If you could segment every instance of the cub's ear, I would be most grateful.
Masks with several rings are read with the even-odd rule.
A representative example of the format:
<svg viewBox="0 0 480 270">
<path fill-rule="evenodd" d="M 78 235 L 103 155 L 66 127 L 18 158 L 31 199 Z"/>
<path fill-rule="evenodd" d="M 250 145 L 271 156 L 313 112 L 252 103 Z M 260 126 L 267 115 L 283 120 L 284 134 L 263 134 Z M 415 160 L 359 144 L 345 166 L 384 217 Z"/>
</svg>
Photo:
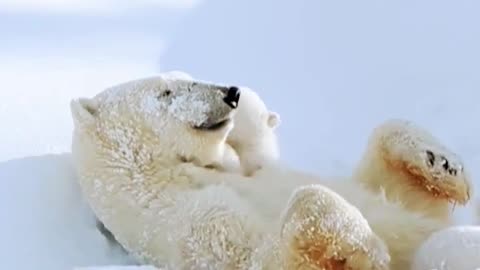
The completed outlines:
<svg viewBox="0 0 480 270">
<path fill-rule="evenodd" d="M 273 129 L 277 128 L 280 124 L 281 123 L 280 116 L 278 113 L 274 112 L 270 112 L 268 113 L 267 124 L 268 126 Z"/>
<path fill-rule="evenodd" d="M 98 104 L 91 99 L 85 98 L 78 98 L 80 99 L 75 99 L 70 102 L 70 106 L 71 112 L 75 127 L 79 128 L 91 125 L 95 122 L 98 108 Z"/>
</svg>

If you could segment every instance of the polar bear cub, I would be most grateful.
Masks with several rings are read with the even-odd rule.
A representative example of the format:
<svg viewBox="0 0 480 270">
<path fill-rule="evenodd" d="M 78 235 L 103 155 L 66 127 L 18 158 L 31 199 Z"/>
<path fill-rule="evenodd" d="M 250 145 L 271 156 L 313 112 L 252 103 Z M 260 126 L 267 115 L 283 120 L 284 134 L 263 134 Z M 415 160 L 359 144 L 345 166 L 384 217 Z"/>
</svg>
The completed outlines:
<svg viewBox="0 0 480 270">
<path fill-rule="evenodd" d="M 240 96 L 241 102 L 239 102 L 236 113 L 234 117 L 234 127 L 227 138 L 227 142 L 236 152 L 239 158 L 241 168 L 244 175 L 248 176 L 252 174 L 257 170 L 270 163 L 279 159 L 279 151 L 276 130 L 280 123 L 280 117 L 278 113 L 269 110 L 258 94 L 251 89 L 246 87 L 242 87 Z"/>
</svg>

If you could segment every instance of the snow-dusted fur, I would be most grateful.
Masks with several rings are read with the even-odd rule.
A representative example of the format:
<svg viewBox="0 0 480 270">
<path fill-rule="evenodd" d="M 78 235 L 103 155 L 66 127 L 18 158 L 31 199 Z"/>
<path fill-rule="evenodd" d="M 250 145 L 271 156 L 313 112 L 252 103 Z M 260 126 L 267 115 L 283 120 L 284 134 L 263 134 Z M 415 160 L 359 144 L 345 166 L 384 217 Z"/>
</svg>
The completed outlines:
<svg viewBox="0 0 480 270">
<path fill-rule="evenodd" d="M 279 159 L 279 149 L 277 140 L 277 136 L 275 132 L 280 123 L 280 117 L 278 113 L 269 110 L 258 94 L 254 91 L 246 87 L 241 87 L 241 101 L 238 105 L 234 118 L 234 126 L 227 138 L 227 144 L 231 145 L 238 155 L 242 171 L 246 176 L 250 175 L 262 167 Z"/>
<path fill-rule="evenodd" d="M 239 103 L 233 118 L 234 126 L 227 136 L 227 142 L 224 163 L 221 169 L 233 172 L 240 172 L 247 176 L 249 176 L 259 169 L 268 164 L 278 160 L 280 154 L 276 129 L 281 124 L 280 115 L 273 111 L 269 110 L 259 94 L 247 87 L 241 87 L 241 103 Z M 163 79 L 170 80 L 188 80 L 193 81 L 194 79 L 190 74 L 180 71 L 170 71 L 160 75 Z"/>
<path fill-rule="evenodd" d="M 375 192 L 384 192 L 388 200 L 401 202 L 406 208 L 434 218 L 443 220 L 447 223 L 451 224 L 451 204 L 466 204 L 472 196 L 473 190 L 471 181 L 467 171 L 459 157 L 440 143 L 438 139 L 422 128 L 408 121 L 395 119 L 386 122 L 379 126 L 373 131 L 364 155 L 361 159 L 358 167 L 354 174 L 353 178 L 365 184 L 365 186 Z"/>
<path fill-rule="evenodd" d="M 412 270 L 424 270 L 428 269 L 447 270 L 472 270 L 480 268 L 480 227 L 476 226 L 454 226 L 434 233 L 425 241 L 417 251 L 413 265 Z"/>
<path fill-rule="evenodd" d="M 370 191 L 351 179 L 326 179 L 294 170 L 279 164 L 269 164 L 261 169 L 252 177 L 218 170 L 224 159 L 227 137 L 232 128 L 232 120 L 236 110 L 224 102 L 226 87 L 197 81 L 154 77 L 125 83 L 111 88 L 90 99 L 84 98 L 72 101 L 71 108 L 75 126 L 72 150 L 82 190 L 97 216 L 127 250 L 142 261 L 171 269 L 390 269 L 408 269 L 416 249 L 431 233 L 445 226 L 439 219 L 421 215 Z M 382 176 L 387 178 L 396 174 L 397 167 L 382 171 Z"/>
</svg>

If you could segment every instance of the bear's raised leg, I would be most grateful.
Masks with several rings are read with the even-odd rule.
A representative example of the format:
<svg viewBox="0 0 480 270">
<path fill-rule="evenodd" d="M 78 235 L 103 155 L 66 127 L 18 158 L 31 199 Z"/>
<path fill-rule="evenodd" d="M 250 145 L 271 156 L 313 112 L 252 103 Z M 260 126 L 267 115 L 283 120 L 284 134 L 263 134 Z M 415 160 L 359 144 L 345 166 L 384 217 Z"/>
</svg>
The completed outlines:
<svg viewBox="0 0 480 270">
<path fill-rule="evenodd" d="M 367 149 L 353 177 L 359 181 L 365 183 L 368 188 L 377 192 L 385 192 L 387 199 L 394 201 L 398 200 L 409 209 L 436 218 L 448 221 L 450 216 L 449 203 L 466 204 L 472 195 L 471 182 L 465 170 L 462 162 L 457 155 L 448 149 L 427 131 L 407 121 L 399 120 L 389 120 L 376 128 L 371 135 Z"/>
<path fill-rule="evenodd" d="M 299 188 L 294 193 L 289 203 L 283 219 L 281 231 L 280 244 L 281 252 L 285 269 L 293 269 L 304 270 L 308 269 L 327 270 L 376 270 L 389 269 L 390 258 L 386 245 L 371 230 L 368 223 L 357 209 L 337 194 L 322 186 L 314 185 Z"/>
</svg>

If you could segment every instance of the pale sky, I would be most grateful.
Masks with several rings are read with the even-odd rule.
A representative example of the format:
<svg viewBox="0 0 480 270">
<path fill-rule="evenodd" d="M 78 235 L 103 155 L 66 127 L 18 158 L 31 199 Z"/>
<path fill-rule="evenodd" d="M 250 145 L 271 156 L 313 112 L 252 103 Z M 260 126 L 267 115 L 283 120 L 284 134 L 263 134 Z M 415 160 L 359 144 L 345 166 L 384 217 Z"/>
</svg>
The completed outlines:
<svg viewBox="0 0 480 270">
<path fill-rule="evenodd" d="M 127 0 L 47 0 L 2 0 L 0 3 L 0 10 L 12 13 L 35 13 L 39 14 L 43 13 L 52 14 L 73 14 L 96 15 L 102 15 L 128 12 L 129 10 L 136 9 L 147 9 L 156 8 L 177 9 L 192 8 L 196 6 L 200 0 L 137 0 L 133 1 Z"/>
</svg>

